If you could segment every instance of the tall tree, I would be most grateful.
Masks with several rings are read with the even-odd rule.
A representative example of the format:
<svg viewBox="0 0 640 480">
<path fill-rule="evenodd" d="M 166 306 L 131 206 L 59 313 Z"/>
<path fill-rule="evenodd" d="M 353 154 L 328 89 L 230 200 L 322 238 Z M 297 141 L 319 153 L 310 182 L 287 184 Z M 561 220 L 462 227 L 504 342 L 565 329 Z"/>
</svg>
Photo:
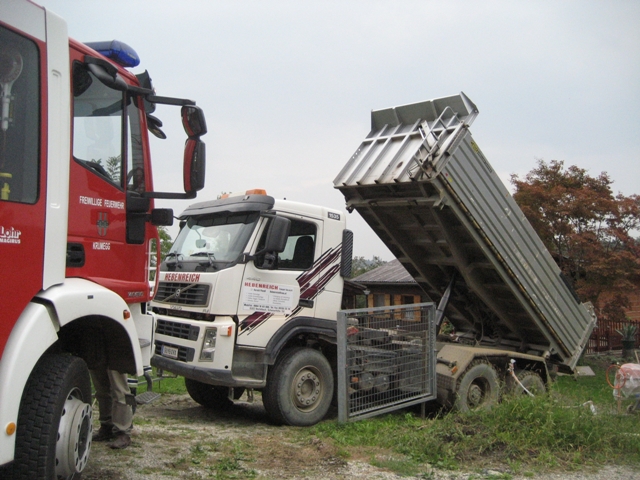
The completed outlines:
<svg viewBox="0 0 640 480">
<path fill-rule="evenodd" d="M 107 159 L 105 168 L 111 177 L 114 182 L 119 183 L 121 176 L 121 156 L 114 156 Z"/>
<path fill-rule="evenodd" d="M 171 248 L 173 241 L 165 226 L 158 227 L 158 231 L 160 242 L 161 258 L 160 262 L 164 261 L 164 259 Z"/>
<path fill-rule="evenodd" d="M 593 302 L 599 317 L 614 320 L 625 319 L 624 311 L 629 305 L 628 294 L 640 286 L 640 243 L 631 236 L 640 227 L 640 195 L 614 195 L 611 186 L 613 182 L 605 171 L 596 177 L 589 176 L 587 171 L 576 166 L 564 167 L 564 162 L 553 160 L 547 163 L 539 159 L 538 165 L 522 179 L 512 174 L 511 181 L 515 188 L 514 198 L 559 265 L 563 273 L 573 281 L 576 292 L 582 300 Z"/>
</svg>

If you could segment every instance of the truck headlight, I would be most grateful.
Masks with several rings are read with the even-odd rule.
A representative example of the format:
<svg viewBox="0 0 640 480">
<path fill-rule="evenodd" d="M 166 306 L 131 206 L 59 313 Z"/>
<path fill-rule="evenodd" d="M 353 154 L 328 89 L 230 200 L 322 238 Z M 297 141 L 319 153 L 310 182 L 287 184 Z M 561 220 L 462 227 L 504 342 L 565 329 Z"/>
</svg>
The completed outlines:
<svg viewBox="0 0 640 480">
<path fill-rule="evenodd" d="M 217 328 L 207 328 L 204 335 L 202 348 L 200 358 L 201 361 L 213 361 L 213 356 L 215 349 L 216 340 L 217 334 Z"/>
</svg>

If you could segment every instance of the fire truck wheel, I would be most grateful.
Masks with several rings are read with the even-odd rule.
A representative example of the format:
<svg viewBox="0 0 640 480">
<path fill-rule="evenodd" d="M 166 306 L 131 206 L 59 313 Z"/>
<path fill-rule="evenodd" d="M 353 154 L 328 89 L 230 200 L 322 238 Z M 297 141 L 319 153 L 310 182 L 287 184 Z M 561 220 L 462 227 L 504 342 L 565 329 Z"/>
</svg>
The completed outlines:
<svg viewBox="0 0 640 480">
<path fill-rule="evenodd" d="M 215 409 L 222 409 L 231 407 L 234 403 L 229 397 L 229 388 L 227 387 L 209 385 L 189 378 L 185 378 L 185 386 L 188 393 L 194 401 L 206 408 Z M 233 398 L 236 400 L 240 398 L 244 392 L 244 388 L 234 388 L 234 393 Z"/>
<path fill-rule="evenodd" d="M 68 355 L 45 355 L 39 360 L 29 378 L 21 401 L 17 431 L 15 460 L 10 467 L 9 479 L 30 479 L 34 478 L 79 479 L 88 461 L 91 446 L 92 432 L 91 413 L 91 386 L 89 373 L 86 363 L 80 358 Z"/>
<path fill-rule="evenodd" d="M 334 383 L 331 367 L 327 359 L 319 351 L 309 348 L 294 348 L 282 353 L 268 373 L 267 384 L 263 391 L 262 398 L 267 413 L 274 422 L 297 426 L 307 426 L 315 424 L 324 418 L 330 406 L 333 395 Z"/>
<path fill-rule="evenodd" d="M 473 364 L 470 367 L 461 377 L 458 381 L 457 396 L 455 404 L 455 408 L 460 411 L 467 411 L 481 408 L 486 410 L 498 402 L 500 390 L 498 376 L 496 370 L 488 363 L 480 361 Z"/>
</svg>

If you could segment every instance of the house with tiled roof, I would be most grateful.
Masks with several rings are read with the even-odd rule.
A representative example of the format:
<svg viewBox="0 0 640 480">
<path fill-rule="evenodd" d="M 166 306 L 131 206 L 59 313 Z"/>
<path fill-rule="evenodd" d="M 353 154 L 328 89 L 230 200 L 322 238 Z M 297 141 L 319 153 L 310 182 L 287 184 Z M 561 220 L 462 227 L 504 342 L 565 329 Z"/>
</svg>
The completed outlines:
<svg viewBox="0 0 640 480">
<path fill-rule="evenodd" d="M 356 277 L 351 279 L 351 282 L 361 285 L 365 287 L 359 294 L 365 296 L 365 302 L 360 302 L 359 306 L 376 307 L 419 303 L 429 301 L 416 282 L 398 260 L 394 259 L 376 268 Z"/>
<path fill-rule="evenodd" d="M 349 280 L 354 287 L 351 290 L 349 308 L 376 307 L 420 303 L 430 301 L 411 276 L 398 260 L 394 260 Z M 615 330 L 620 328 L 622 324 L 601 321 L 592 333 L 587 349 L 588 354 L 620 348 L 621 337 Z M 640 321 L 640 292 L 631 296 L 630 301 L 630 307 L 626 313 L 628 319 L 635 323 Z"/>
</svg>

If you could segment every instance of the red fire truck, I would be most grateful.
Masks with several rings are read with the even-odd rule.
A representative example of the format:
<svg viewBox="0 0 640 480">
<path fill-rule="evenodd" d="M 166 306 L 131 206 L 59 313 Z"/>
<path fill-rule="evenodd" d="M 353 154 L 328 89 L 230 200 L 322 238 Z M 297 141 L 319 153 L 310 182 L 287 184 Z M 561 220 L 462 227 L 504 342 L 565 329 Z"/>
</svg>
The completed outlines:
<svg viewBox="0 0 640 480">
<path fill-rule="evenodd" d="M 133 75 L 128 69 L 140 62 L 134 50 L 118 41 L 83 44 L 69 39 L 65 22 L 56 15 L 26 0 L 1 0 L 0 5 L 0 82 L 1 92 L 0 163 L 0 443 L 0 478 L 74 478 L 87 464 L 91 443 L 91 388 L 88 367 L 98 339 L 108 342 L 108 367 L 140 376 L 150 361 L 155 318 L 145 308 L 150 296 L 149 274 L 159 247 L 157 225 L 171 225 L 173 211 L 154 208 L 154 198 L 194 198 L 204 184 L 205 150 L 200 136 L 207 132 L 204 115 L 192 100 L 155 96 L 148 73 Z M 157 103 L 179 107 L 187 137 L 183 162 L 184 192 L 156 192 L 153 188 L 148 130 L 162 138 L 162 122 L 153 115 Z"/>
</svg>

